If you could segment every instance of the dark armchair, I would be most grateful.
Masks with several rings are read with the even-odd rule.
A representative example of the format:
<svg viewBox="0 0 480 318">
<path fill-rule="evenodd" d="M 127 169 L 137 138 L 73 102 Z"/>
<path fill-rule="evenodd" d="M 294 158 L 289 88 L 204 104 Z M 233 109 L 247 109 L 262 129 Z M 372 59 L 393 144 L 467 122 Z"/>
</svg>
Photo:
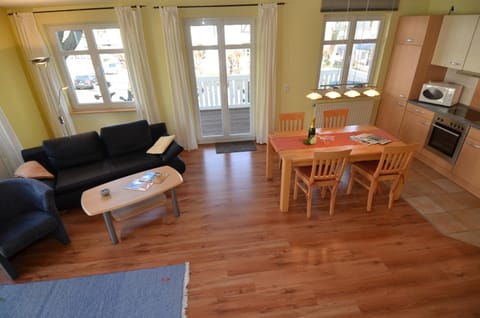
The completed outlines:
<svg viewBox="0 0 480 318">
<path fill-rule="evenodd" d="M 53 190 L 42 182 L 32 179 L 17 178 L 11 179 L 0 180 L 0 263 L 8 275 L 13 279 L 17 277 L 18 273 L 8 259 L 36 241 L 48 235 L 52 236 L 64 244 L 68 244 L 70 240 L 64 228 L 63 223 L 59 216 L 55 203 Z"/>
</svg>

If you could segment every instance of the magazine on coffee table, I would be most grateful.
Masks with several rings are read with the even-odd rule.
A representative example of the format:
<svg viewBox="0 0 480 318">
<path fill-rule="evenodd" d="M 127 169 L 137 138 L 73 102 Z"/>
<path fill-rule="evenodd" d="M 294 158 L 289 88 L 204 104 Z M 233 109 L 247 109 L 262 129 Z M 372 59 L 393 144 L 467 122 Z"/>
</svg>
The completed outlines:
<svg viewBox="0 0 480 318">
<path fill-rule="evenodd" d="M 158 183 L 162 183 L 168 176 L 168 173 L 163 173 L 152 171 L 148 171 L 150 172 L 145 172 L 140 178 L 136 178 L 131 181 L 127 186 L 126 188 L 132 190 L 146 191 L 150 188 L 152 184 Z"/>
<path fill-rule="evenodd" d="M 154 182 L 148 181 L 143 181 L 139 178 L 135 178 L 137 179 L 134 179 L 128 184 L 126 188 L 132 190 L 147 191 L 153 183 Z"/>
<path fill-rule="evenodd" d="M 363 133 L 358 135 L 350 136 L 350 139 L 353 140 L 363 143 L 370 144 L 380 144 L 382 145 L 387 144 L 391 142 L 391 140 L 374 134 Z"/>
</svg>

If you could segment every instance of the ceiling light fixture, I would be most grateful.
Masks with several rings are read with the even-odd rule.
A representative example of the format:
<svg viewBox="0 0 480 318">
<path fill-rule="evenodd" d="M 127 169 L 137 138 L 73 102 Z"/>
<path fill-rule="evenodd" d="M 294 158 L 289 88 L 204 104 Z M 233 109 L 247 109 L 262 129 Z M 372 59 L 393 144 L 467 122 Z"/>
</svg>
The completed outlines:
<svg viewBox="0 0 480 318">
<path fill-rule="evenodd" d="M 353 89 L 350 89 L 348 90 L 343 94 L 348 97 L 353 98 L 357 97 L 361 95 L 357 90 Z"/>
<path fill-rule="evenodd" d="M 372 87 L 367 89 L 362 93 L 365 95 L 369 97 L 375 97 L 380 95 L 380 92 L 374 88 L 373 89 Z"/>
</svg>

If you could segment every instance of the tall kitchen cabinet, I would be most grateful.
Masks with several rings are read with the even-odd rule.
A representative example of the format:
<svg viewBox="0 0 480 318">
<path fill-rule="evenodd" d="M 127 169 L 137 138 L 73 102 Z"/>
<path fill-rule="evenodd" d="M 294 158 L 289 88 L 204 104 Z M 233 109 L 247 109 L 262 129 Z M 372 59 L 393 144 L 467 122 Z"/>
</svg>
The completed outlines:
<svg viewBox="0 0 480 318">
<path fill-rule="evenodd" d="M 439 66 L 431 65 L 431 61 L 442 22 L 442 16 L 403 16 L 399 18 L 395 39 L 395 43 L 393 49 L 377 116 L 376 125 L 391 134 L 398 137 L 400 128 L 406 108 L 408 99 L 417 99 L 419 95 L 423 83 L 430 81 L 443 81 L 447 69 Z"/>
</svg>

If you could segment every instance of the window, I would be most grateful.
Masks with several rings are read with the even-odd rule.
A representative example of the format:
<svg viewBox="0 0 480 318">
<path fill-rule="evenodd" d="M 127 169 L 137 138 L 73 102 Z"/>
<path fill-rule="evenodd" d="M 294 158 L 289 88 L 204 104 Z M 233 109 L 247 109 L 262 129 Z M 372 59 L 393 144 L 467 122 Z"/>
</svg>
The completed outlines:
<svg viewBox="0 0 480 318">
<path fill-rule="evenodd" d="M 79 26 L 57 27 L 51 30 L 51 34 L 58 59 L 58 65 L 63 74 L 63 78 L 69 87 L 71 101 L 74 111 L 112 110 L 122 108 L 134 108 L 134 98 L 130 87 L 125 54 L 119 28 L 114 26 L 94 26 L 83 25 Z"/>
<path fill-rule="evenodd" d="M 352 17 L 347 18 L 341 18 L 327 17 L 325 21 L 322 49 L 322 59 L 318 84 L 318 88 L 322 88 L 344 84 L 356 86 L 370 82 L 372 71 L 375 65 L 375 57 L 381 33 L 381 28 L 383 24 L 383 19 L 375 17 Z"/>
</svg>

